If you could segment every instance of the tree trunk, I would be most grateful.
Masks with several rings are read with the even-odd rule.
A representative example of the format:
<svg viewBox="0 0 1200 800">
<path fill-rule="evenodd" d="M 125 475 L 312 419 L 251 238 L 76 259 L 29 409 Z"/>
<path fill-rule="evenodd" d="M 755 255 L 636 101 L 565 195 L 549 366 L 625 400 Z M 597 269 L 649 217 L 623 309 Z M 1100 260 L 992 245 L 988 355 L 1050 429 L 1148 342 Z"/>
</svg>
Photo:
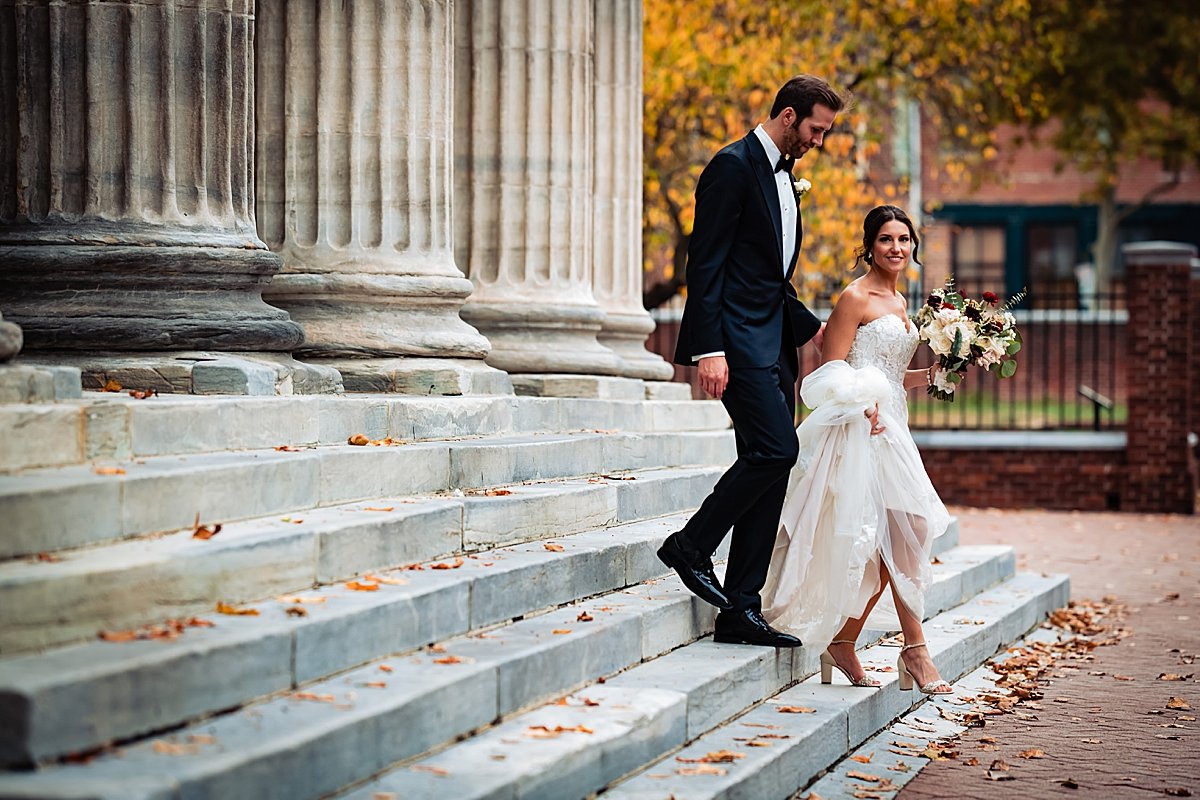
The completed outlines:
<svg viewBox="0 0 1200 800">
<path fill-rule="evenodd" d="M 1117 235 L 1120 219 L 1117 208 L 1115 187 L 1110 187 L 1103 192 L 1098 205 L 1097 238 L 1094 247 L 1094 261 L 1096 273 L 1096 292 L 1104 293 L 1109 291 L 1115 264 Z"/>
</svg>

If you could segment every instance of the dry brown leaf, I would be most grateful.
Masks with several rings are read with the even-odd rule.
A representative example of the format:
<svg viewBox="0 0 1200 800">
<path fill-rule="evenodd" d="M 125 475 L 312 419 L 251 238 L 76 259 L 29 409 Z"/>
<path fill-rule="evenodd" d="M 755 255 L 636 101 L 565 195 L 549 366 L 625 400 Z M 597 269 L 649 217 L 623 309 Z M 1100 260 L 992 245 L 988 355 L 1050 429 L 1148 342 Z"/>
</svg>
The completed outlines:
<svg viewBox="0 0 1200 800">
<path fill-rule="evenodd" d="M 122 468 L 113 466 L 94 467 L 93 473 L 100 475 L 122 475 L 126 474 L 126 470 Z"/>
<path fill-rule="evenodd" d="M 430 765 L 417 764 L 412 766 L 411 769 L 415 771 L 427 772 L 439 776 L 446 776 L 450 774 L 449 771 L 443 768 Z"/>
<path fill-rule="evenodd" d="M 370 442 L 369 438 L 363 434 L 358 433 L 350 436 L 347 441 L 348 445 L 361 446 L 367 446 Z"/>
<path fill-rule="evenodd" d="M 1172 696 L 1165 706 L 1170 709 L 1181 710 L 1191 710 L 1191 707 L 1183 698 Z"/>
<path fill-rule="evenodd" d="M 194 520 L 192 538 L 195 539 L 206 540 L 210 539 L 219 533 L 222 528 L 221 524 L 213 525 L 211 528 L 200 524 L 200 513 L 197 512 Z"/>
<path fill-rule="evenodd" d="M 553 635 L 561 635 L 570 634 L 572 631 L 569 629 L 555 629 L 551 631 Z"/>
<path fill-rule="evenodd" d="M 802 706 L 782 705 L 776 708 L 778 713 L 815 713 L 816 709 Z"/>
<path fill-rule="evenodd" d="M 387 684 L 383 681 L 372 681 L 364 683 L 364 686 L 370 688 L 386 688 Z"/>
<path fill-rule="evenodd" d="M 1018 756 L 1025 759 L 1036 759 L 1045 757 L 1045 753 L 1041 749 L 1033 748 L 1019 752 Z"/>
<path fill-rule="evenodd" d="M 680 756 L 676 756 L 676 761 L 683 763 L 731 763 L 738 759 L 745 757 L 745 754 L 723 749 L 717 751 L 713 751 L 697 758 L 688 758 Z"/>
<path fill-rule="evenodd" d="M 199 747 L 194 744 L 186 744 L 169 742 L 160 739 L 153 742 L 152 748 L 155 753 L 177 756 L 195 754 L 199 752 Z"/>
<path fill-rule="evenodd" d="M 138 630 L 105 631 L 99 631 L 99 638 L 104 641 L 113 642 L 125 642 L 132 641 L 138 638 Z"/>
<path fill-rule="evenodd" d="M 284 452 L 300 452 L 302 449 L 291 445 L 280 445 L 273 448 L 275 451 Z"/>
<path fill-rule="evenodd" d="M 299 606 L 290 606 L 284 609 L 287 616 L 298 617 L 306 617 L 309 615 L 307 609 Z"/>
<path fill-rule="evenodd" d="M 334 703 L 336 700 L 335 695 L 326 693 L 320 694 L 308 691 L 292 692 L 290 695 L 293 699 L 326 703 Z"/>
<path fill-rule="evenodd" d="M 460 568 L 465 562 L 461 557 L 450 563 L 446 563 L 442 562 L 431 564 L 429 568 L 437 570 L 447 570 Z"/>
<path fill-rule="evenodd" d="M 585 611 L 580 613 L 577 617 L 577 621 L 582 622 L 588 622 L 593 621 L 594 617 Z"/>
<path fill-rule="evenodd" d="M 850 760 L 865 764 L 871 763 L 874 754 L 873 753 L 869 755 L 854 755 L 850 756 Z"/>
<path fill-rule="evenodd" d="M 373 792 L 371 796 L 371 800 L 399 800 L 398 794 L 391 792 Z"/>
<path fill-rule="evenodd" d="M 483 495 L 488 496 L 507 496 L 512 494 L 512 490 L 496 488 L 483 491 Z"/>
<path fill-rule="evenodd" d="M 37 562 L 50 563 L 57 563 L 62 561 L 62 558 L 54 554 L 47 552 L 38 552 L 34 558 Z"/>
<path fill-rule="evenodd" d="M 678 768 L 676 771 L 680 776 L 692 776 L 705 775 L 722 776 L 727 774 L 727 769 L 706 763 L 696 764 L 697 765 Z"/>
<path fill-rule="evenodd" d="M 391 665 L 383 664 L 379 666 L 379 670 L 386 673 L 390 673 L 394 671 L 394 669 Z"/>
<path fill-rule="evenodd" d="M 394 506 L 388 506 L 386 507 L 366 507 L 362 510 L 372 512 L 390 512 L 394 510 Z"/>
<path fill-rule="evenodd" d="M 324 604 L 328 598 L 324 596 L 304 596 L 284 595 L 276 598 L 277 602 L 293 604 Z"/>
<path fill-rule="evenodd" d="M 562 545 L 555 543 L 545 543 L 544 547 L 547 551 L 556 552 L 564 552 L 564 548 Z"/>
<path fill-rule="evenodd" d="M 463 659 L 453 655 L 449 655 L 434 660 L 433 663 L 440 664 L 456 664 L 463 663 Z"/>
<path fill-rule="evenodd" d="M 259 616 L 259 610 L 252 608 L 240 608 L 222 601 L 218 601 L 216 605 L 216 611 L 222 614 L 234 616 Z"/>
<path fill-rule="evenodd" d="M 869 782 L 880 782 L 881 777 L 877 775 L 872 775 L 853 770 L 847 772 L 847 777 L 858 780 Z"/>
<path fill-rule="evenodd" d="M 581 724 L 582 725 L 568 726 L 557 725 L 552 728 L 545 725 L 537 725 L 531 726 L 524 732 L 526 736 L 533 738 L 554 738 L 564 733 L 573 732 L 588 734 L 594 734 L 593 730 Z"/>
<path fill-rule="evenodd" d="M 966 766 L 975 766 L 979 765 L 980 761 L 977 757 L 971 757 L 961 762 Z"/>
<path fill-rule="evenodd" d="M 156 396 L 157 392 L 153 389 L 147 389 L 143 390 L 139 389 L 140 390 L 131 390 L 127 393 L 135 399 L 145 399 Z"/>
<path fill-rule="evenodd" d="M 1164 681 L 1185 681 L 1192 678 L 1193 674 L 1184 675 L 1172 673 L 1161 673 L 1157 679 Z"/>
<path fill-rule="evenodd" d="M 122 391 L 122 385 L 114 379 L 108 379 L 105 384 L 101 387 L 100 391 L 105 392 L 118 392 Z"/>
<path fill-rule="evenodd" d="M 1133 677 L 1121 675 L 1113 675 L 1114 679 L 1120 681 L 1124 681 L 1129 682 L 1135 680 Z"/>
<path fill-rule="evenodd" d="M 1074 789 L 1079 789 L 1079 784 L 1072 778 L 1068 777 L 1057 782 L 1062 786 L 1065 788 Z"/>
<path fill-rule="evenodd" d="M 350 581 L 345 584 L 346 588 L 356 591 L 368 592 L 379 591 L 379 584 L 371 583 L 364 583 L 357 581 Z"/>
</svg>

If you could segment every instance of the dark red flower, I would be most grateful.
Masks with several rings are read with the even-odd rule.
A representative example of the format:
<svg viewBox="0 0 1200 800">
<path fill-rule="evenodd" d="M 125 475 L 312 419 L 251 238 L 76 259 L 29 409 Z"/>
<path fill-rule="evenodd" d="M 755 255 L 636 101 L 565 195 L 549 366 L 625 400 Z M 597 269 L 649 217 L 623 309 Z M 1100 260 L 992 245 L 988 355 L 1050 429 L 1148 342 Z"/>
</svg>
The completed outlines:
<svg viewBox="0 0 1200 800">
<path fill-rule="evenodd" d="M 953 303 L 947 302 L 943 302 L 941 306 L 942 309 L 954 309 L 955 307 Z"/>
<path fill-rule="evenodd" d="M 991 305 L 995 305 L 998 301 L 997 295 L 991 292 L 984 292 L 982 295 L 983 300 Z"/>
</svg>

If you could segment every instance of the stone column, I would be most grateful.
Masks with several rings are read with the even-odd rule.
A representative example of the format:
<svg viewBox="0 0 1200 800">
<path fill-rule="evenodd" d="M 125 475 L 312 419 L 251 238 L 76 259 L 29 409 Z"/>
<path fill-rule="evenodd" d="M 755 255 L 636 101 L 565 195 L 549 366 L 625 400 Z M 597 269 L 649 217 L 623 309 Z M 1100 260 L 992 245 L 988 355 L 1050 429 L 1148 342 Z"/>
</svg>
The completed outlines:
<svg viewBox="0 0 1200 800">
<path fill-rule="evenodd" d="M 285 352 L 302 342 L 302 331 L 285 313 L 262 302 L 261 288 L 282 264 L 255 233 L 252 196 L 253 0 L 176 0 L 54 4 L 12 0 L 0 8 L 0 283 L 0 307 L 24 329 L 26 352 L 142 353 L 137 359 L 65 357 L 83 365 L 90 386 L 116 369 L 149 389 L 194 391 L 192 366 L 215 360 L 207 356 L 179 360 L 181 350 Z M 286 357 L 248 368 L 268 371 L 266 391 L 291 391 L 291 374 Z"/>
<path fill-rule="evenodd" d="M 5 322 L 0 314 L 0 363 L 5 363 L 12 360 L 21 351 L 23 344 L 23 335 L 20 327 L 10 322 Z"/>
<path fill-rule="evenodd" d="M 458 315 L 473 286 L 455 264 L 451 240 L 453 128 L 452 0 L 260 0 L 258 13 L 257 182 L 259 230 L 272 249 L 283 257 L 285 267 L 265 293 L 304 326 L 306 342 L 297 352 L 308 359 L 339 368 L 347 389 L 447 394 L 512 392 L 507 375 L 483 364 L 489 342 Z"/>
<path fill-rule="evenodd" d="M 1123 247 L 1127 276 L 1127 301 L 1129 309 L 1127 360 L 1130 366 L 1127 436 L 1127 473 L 1121 499 L 1121 510 L 1145 512 L 1194 513 L 1195 481 L 1189 470 L 1190 390 L 1189 360 L 1190 318 L 1196 312 L 1190 305 L 1191 262 L 1198 250 L 1194 245 L 1169 242 L 1142 242 Z"/>
<path fill-rule="evenodd" d="M 462 315 L 486 335 L 493 346 L 487 362 L 512 374 L 517 392 L 534 393 L 546 389 L 535 376 L 557 373 L 616 375 L 622 367 L 616 355 L 596 340 L 605 317 L 592 292 L 593 84 L 593 0 L 462 0 L 456 4 L 455 169 L 455 253 L 476 288 Z"/>
<path fill-rule="evenodd" d="M 675 370 L 658 355 L 645 350 L 645 341 L 656 325 L 642 305 L 642 0 L 605 0 L 595 3 L 595 107 L 593 140 L 595 149 L 593 207 L 593 292 L 605 315 L 598 339 L 619 356 L 621 376 L 669 382 Z"/>
</svg>

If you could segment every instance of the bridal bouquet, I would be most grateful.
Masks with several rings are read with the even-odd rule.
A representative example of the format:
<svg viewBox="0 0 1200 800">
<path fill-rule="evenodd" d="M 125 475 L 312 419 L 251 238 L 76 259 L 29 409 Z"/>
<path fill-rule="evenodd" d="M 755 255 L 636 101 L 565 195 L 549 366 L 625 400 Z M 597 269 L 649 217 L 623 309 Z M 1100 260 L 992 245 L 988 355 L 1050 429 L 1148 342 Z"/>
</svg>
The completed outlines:
<svg viewBox="0 0 1200 800">
<path fill-rule="evenodd" d="M 955 286 L 951 277 L 944 288 L 934 289 L 914 317 L 922 341 L 927 342 L 937 358 L 940 369 L 930 382 L 927 393 L 936 399 L 953 402 L 956 385 L 961 383 L 968 366 L 977 366 L 1007 379 L 1016 372 L 1017 365 L 1014 356 L 1021 348 L 1021 337 L 1010 309 L 1026 296 L 1022 291 L 1002 305 L 994 292 L 984 292 L 978 300 L 965 297 Z"/>
</svg>

